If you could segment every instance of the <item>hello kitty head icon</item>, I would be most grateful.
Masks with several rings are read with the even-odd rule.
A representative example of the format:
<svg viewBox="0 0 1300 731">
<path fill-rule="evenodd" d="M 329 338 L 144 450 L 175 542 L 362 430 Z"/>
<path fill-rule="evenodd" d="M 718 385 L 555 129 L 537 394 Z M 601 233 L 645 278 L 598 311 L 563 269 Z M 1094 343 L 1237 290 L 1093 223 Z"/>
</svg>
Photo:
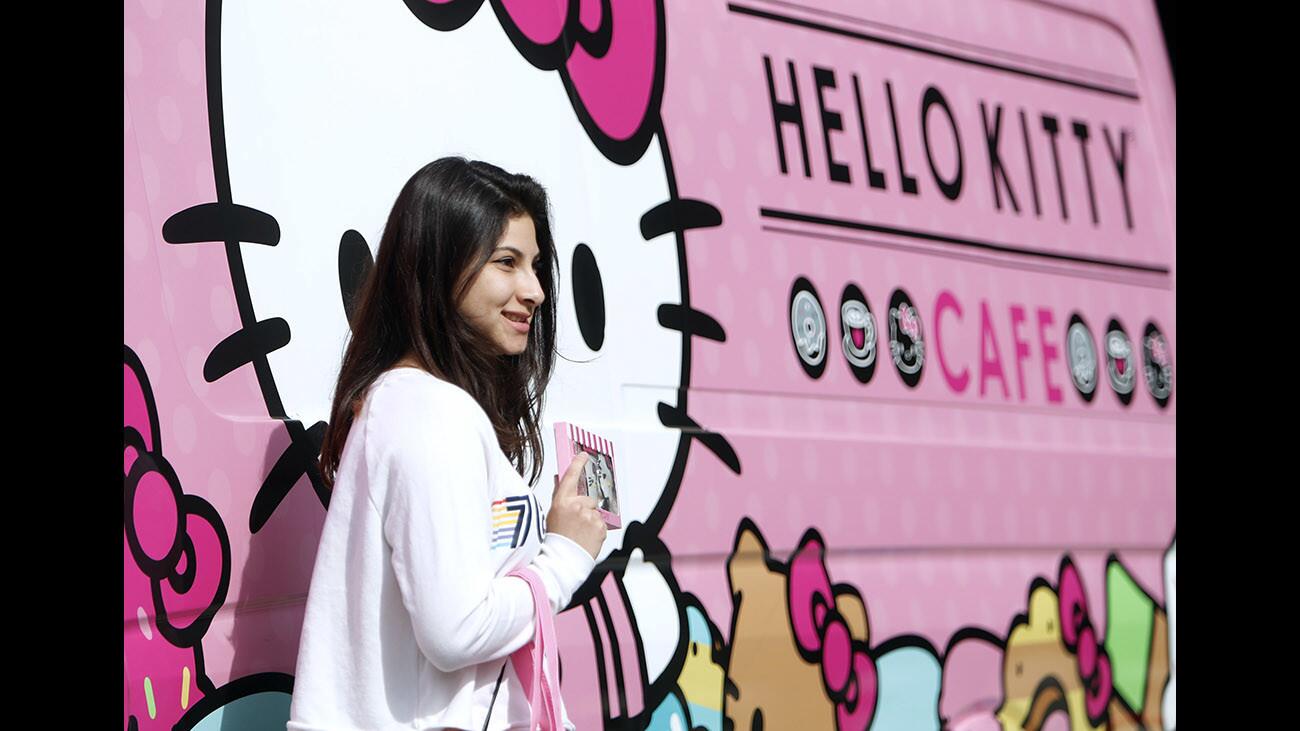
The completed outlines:
<svg viewBox="0 0 1300 731">
<path fill-rule="evenodd" d="M 684 392 L 691 337 L 703 332 L 722 338 L 720 325 L 687 305 L 683 231 L 721 222 L 713 206 L 677 198 L 659 112 L 664 76 L 664 11 L 660 2 L 477 0 L 315 3 L 234 1 L 222 3 L 218 62 L 209 70 L 209 95 L 221 141 L 215 172 L 228 209 L 264 222 L 262 239 L 240 241 L 238 257 L 228 257 L 241 306 L 241 326 L 278 332 L 253 359 L 272 413 L 310 425 L 327 419 L 338 365 L 347 340 L 350 299 L 374 255 L 387 213 L 406 178 L 430 160 L 451 155 L 480 159 L 536 178 L 548 191 L 559 268 L 557 365 L 546 394 L 543 423 L 565 418 L 597 425 L 613 418 L 638 434 L 620 445 L 620 509 L 626 521 L 661 522 L 675 493 L 674 466 L 683 459 Z M 734 452 L 718 438 L 705 445 L 734 464 Z M 621 531 L 614 531 L 605 554 L 621 547 Z M 548 452 L 543 474 L 554 471 L 555 455 Z"/>
</svg>

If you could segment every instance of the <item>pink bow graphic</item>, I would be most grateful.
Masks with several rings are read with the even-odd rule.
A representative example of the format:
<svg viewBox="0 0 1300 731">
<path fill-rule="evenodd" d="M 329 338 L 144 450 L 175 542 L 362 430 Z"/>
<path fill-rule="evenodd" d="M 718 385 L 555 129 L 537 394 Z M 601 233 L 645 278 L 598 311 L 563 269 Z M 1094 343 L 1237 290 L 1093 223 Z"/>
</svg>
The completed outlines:
<svg viewBox="0 0 1300 731">
<path fill-rule="evenodd" d="M 1112 694 L 1112 668 L 1108 656 L 1099 643 L 1088 615 L 1088 607 L 1082 581 L 1077 569 L 1067 557 L 1062 559 L 1059 577 L 1059 618 L 1063 639 L 1068 650 L 1076 653 L 1077 666 L 1084 684 L 1086 710 L 1090 720 L 1095 725 L 1102 722 Z"/>
<path fill-rule="evenodd" d="M 516 49 L 534 67 L 559 72 L 581 124 L 597 147 L 610 159 L 623 165 L 640 159 L 659 123 L 659 105 L 662 98 L 665 54 L 665 13 L 660 0 L 492 0 L 491 5 Z M 453 30 L 472 18 L 484 0 L 429 0 L 426 6 L 411 8 L 424 23 L 443 31 Z"/>
<path fill-rule="evenodd" d="M 838 593 L 834 591 L 823 562 L 824 546 L 815 531 L 808 531 L 789 564 L 788 607 L 796 642 L 801 655 L 806 661 L 821 664 L 823 682 L 836 707 L 837 728 L 843 731 L 864 731 L 870 725 L 877 700 L 878 684 L 875 664 L 868 652 L 865 638 L 852 638 L 848 625 L 835 605 L 836 594 L 854 594 L 850 587 L 841 584 Z"/>
<path fill-rule="evenodd" d="M 124 682 L 129 694 L 124 710 L 124 727 L 143 730 L 170 729 L 213 688 L 209 678 L 203 674 L 202 641 L 217 611 L 224 603 L 230 579 L 230 547 L 225 528 L 215 509 L 201 497 L 183 492 L 179 477 L 163 455 L 159 419 L 151 385 L 140 358 L 128 347 L 124 347 L 124 514 Z"/>
</svg>

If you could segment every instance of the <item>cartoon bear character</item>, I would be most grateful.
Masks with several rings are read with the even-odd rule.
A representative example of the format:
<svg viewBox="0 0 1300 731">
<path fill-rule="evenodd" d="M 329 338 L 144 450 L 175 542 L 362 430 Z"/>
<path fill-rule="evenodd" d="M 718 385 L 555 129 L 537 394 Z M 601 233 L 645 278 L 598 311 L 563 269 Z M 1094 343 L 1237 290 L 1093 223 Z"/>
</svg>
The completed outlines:
<svg viewBox="0 0 1300 731">
<path fill-rule="evenodd" d="M 824 564 L 824 544 L 814 528 L 806 532 L 787 566 L 774 561 L 758 529 L 748 518 L 741 522 L 727 569 L 733 609 L 723 715 L 735 729 L 867 729 L 875 711 L 877 687 L 875 662 L 867 651 L 869 628 L 866 607 L 856 590 L 844 584 L 831 586 Z"/>
<path fill-rule="evenodd" d="M 1086 721 L 1083 685 L 1074 657 L 1067 649 L 1061 635 L 1059 603 L 1057 593 L 1042 579 L 1036 579 L 1032 586 L 1028 601 L 1027 613 L 1016 618 L 1008 635 L 1003 665 L 1003 702 L 995 714 L 1005 730 L 1040 731 L 1053 713 L 1064 712 L 1070 717 L 1070 731 L 1083 731 L 1101 728 L 1101 724 L 1093 725 Z"/>
<path fill-rule="evenodd" d="M 1071 731 L 1090 731 L 1098 729 L 1162 728 L 1160 697 L 1169 676 L 1167 622 L 1164 611 L 1134 582 L 1117 558 L 1111 555 L 1107 567 L 1107 636 L 1101 638 L 1089 616 L 1089 608 L 1080 573 L 1068 556 L 1062 557 L 1056 589 L 1039 577 L 1031 585 L 1027 614 L 1016 617 L 1007 638 L 1003 670 L 1004 700 L 996 714 L 1004 730 L 1040 731 L 1055 712 L 1066 713 Z"/>
</svg>

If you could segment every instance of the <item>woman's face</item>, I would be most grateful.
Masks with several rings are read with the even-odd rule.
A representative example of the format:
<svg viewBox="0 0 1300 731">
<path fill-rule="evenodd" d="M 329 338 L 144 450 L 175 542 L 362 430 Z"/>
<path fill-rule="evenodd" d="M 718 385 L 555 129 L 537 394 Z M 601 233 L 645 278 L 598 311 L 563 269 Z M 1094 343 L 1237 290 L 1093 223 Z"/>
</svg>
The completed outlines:
<svg viewBox="0 0 1300 731">
<path fill-rule="evenodd" d="M 505 232 L 483 268 L 477 273 L 458 305 L 459 312 L 479 333 L 490 341 L 501 355 L 518 355 L 527 347 L 533 312 L 546 299 L 535 269 L 541 265 L 534 224 L 530 216 L 522 215 L 508 220 Z"/>
</svg>

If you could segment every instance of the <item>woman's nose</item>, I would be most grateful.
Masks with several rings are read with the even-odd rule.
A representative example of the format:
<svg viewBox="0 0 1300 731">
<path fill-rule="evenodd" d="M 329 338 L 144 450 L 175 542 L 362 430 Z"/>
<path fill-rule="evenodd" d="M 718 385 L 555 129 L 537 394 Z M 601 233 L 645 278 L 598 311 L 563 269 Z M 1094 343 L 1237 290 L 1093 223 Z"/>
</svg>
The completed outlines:
<svg viewBox="0 0 1300 731">
<path fill-rule="evenodd" d="M 545 293 L 535 272 L 532 272 L 526 276 L 526 283 L 521 294 L 521 299 L 526 302 L 530 302 L 534 307 L 541 304 L 545 298 Z"/>
</svg>

